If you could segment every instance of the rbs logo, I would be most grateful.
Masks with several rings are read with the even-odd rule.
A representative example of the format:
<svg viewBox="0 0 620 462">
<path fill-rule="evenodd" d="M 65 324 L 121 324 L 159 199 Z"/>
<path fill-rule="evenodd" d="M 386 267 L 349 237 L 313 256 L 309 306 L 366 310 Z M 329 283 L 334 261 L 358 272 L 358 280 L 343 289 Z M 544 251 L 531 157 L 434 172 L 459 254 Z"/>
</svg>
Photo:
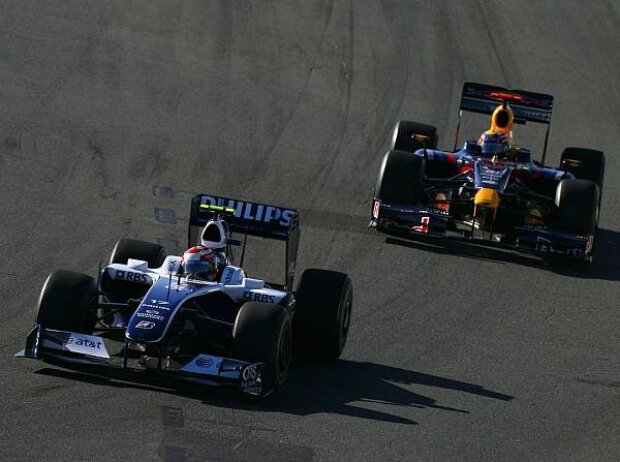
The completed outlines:
<svg viewBox="0 0 620 462">
<path fill-rule="evenodd" d="M 125 281 L 141 283 L 142 284 L 150 284 L 150 277 L 146 274 L 128 271 L 116 270 L 116 279 L 120 279 Z"/>
<path fill-rule="evenodd" d="M 271 295 L 264 294 L 251 292 L 252 291 L 245 291 L 243 295 L 243 299 L 250 301 L 260 302 L 265 303 L 275 303 L 275 297 Z"/>
</svg>

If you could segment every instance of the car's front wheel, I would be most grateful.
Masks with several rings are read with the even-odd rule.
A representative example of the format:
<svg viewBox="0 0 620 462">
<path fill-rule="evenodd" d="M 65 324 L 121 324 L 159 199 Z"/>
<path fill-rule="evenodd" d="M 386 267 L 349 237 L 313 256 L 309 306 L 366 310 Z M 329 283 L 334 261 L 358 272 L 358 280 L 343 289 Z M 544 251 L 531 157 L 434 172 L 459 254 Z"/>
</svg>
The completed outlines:
<svg viewBox="0 0 620 462">
<path fill-rule="evenodd" d="M 563 180 L 558 184 L 556 192 L 556 213 L 553 227 L 583 235 L 593 234 L 595 230 L 598 218 L 599 189 L 595 182 L 587 180 Z"/>
<path fill-rule="evenodd" d="M 43 286 L 38 302 L 35 318 L 35 323 L 39 324 L 45 328 L 81 333 L 91 333 L 96 322 L 96 313 L 98 292 L 95 279 L 90 276 L 70 271 L 58 270 L 49 275 Z"/>
<path fill-rule="evenodd" d="M 292 332 L 291 319 L 287 310 L 279 305 L 266 303 L 248 302 L 243 305 L 237 315 L 233 329 L 233 351 L 234 357 L 251 362 L 261 362 L 265 364 L 265 369 L 262 375 L 263 385 L 263 393 L 275 390 L 281 386 L 287 377 L 291 360 L 292 346 Z"/>
<path fill-rule="evenodd" d="M 391 203 L 415 205 L 421 203 L 424 197 L 423 184 L 425 173 L 425 158 L 407 152 L 397 151 L 389 151 L 385 156 L 379 174 L 375 190 L 375 198 L 383 202 Z"/>
</svg>

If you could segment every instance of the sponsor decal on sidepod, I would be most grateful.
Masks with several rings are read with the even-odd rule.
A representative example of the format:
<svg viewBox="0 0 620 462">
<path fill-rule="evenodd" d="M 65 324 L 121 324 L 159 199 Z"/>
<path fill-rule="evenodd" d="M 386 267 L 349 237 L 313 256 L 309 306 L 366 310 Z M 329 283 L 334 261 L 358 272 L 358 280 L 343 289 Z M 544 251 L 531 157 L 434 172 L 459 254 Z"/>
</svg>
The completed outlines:
<svg viewBox="0 0 620 462">
<path fill-rule="evenodd" d="M 115 279 L 118 279 L 131 282 L 135 282 L 145 284 L 149 284 L 151 279 L 148 275 L 141 273 L 123 270 L 116 270 Z"/>
<path fill-rule="evenodd" d="M 243 294 L 243 299 L 245 300 L 266 303 L 275 303 L 275 296 L 271 295 L 264 294 L 251 292 L 252 291 L 245 291 Z"/>
</svg>

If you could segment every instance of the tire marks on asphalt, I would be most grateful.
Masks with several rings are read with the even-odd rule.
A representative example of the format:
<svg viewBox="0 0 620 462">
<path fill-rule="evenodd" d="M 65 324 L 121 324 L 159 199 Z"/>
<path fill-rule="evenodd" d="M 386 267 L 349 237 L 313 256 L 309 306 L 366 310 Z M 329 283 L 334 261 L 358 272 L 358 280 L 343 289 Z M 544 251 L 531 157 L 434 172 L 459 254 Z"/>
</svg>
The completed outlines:
<svg viewBox="0 0 620 462">
<path fill-rule="evenodd" d="M 180 255 L 186 248 L 187 223 L 189 218 L 186 214 L 189 207 L 190 198 L 198 193 L 186 190 L 179 190 L 168 186 L 154 185 L 151 190 L 157 205 L 162 205 L 154 207 L 154 220 L 162 225 L 154 240 L 164 247 L 168 255 Z M 311 209 L 301 209 L 301 224 L 302 228 L 333 231 L 341 233 L 362 235 L 366 238 L 372 239 L 381 238 L 377 235 L 371 235 L 368 230 L 368 216 L 349 213 Z M 174 210 L 183 210 L 178 213 Z"/>
<path fill-rule="evenodd" d="M 171 406 L 162 406 L 161 422 L 163 429 L 163 436 L 158 453 L 161 462 L 212 461 L 269 461 L 278 460 L 294 462 L 308 462 L 314 460 L 315 452 L 310 448 L 274 442 L 257 437 L 257 433 L 275 433 L 274 429 L 249 425 L 224 422 L 210 419 L 200 421 L 201 431 L 187 426 L 183 408 Z"/>
<path fill-rule="evenodd" d="M 301 209 L 301 223 L 303 227 L 306 227 L 366 234 L 369 216 L 341 212 L 337 212 L 313 209 Z M 177 215 L 175 208 L 167 207 L 154 207 L 154 217 L 157 222 L 164 224 L 175 225 L 179 224 L 183 226 L 187 225 L 188 217 L 181 215 Z M 198 193 L 190 192 L 192 191 L 177 190 L 171 187 L 157 185 L 152 187 L 153 195 L 158 199 L 163 199 L 184 198 L 183 205 L 188 207 L 190 197 Z"/>
</svg>

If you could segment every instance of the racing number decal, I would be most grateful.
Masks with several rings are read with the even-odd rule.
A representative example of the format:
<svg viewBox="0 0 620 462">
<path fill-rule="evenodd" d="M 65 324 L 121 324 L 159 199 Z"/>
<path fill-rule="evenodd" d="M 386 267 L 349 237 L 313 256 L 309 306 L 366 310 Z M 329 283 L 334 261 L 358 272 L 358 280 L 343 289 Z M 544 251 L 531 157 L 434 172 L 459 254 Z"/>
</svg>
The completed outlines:
<svg viewBox="0 0 620 462">
<path fill-rule="evenodd" d="M 425 216 L 421 218 L 421 224 L 418 226 L 413 226 L 411 229 L 414 231 L 422 233 L 427 234 L 429 229 L 430 218 L 429 216 Z"/>
<path fill-rule="evenodd" d="M 373 212 L 373 218 L 377 219 L 378 218 L 381 204 L 379 201 L 374 201 Z"/>
</svg>

